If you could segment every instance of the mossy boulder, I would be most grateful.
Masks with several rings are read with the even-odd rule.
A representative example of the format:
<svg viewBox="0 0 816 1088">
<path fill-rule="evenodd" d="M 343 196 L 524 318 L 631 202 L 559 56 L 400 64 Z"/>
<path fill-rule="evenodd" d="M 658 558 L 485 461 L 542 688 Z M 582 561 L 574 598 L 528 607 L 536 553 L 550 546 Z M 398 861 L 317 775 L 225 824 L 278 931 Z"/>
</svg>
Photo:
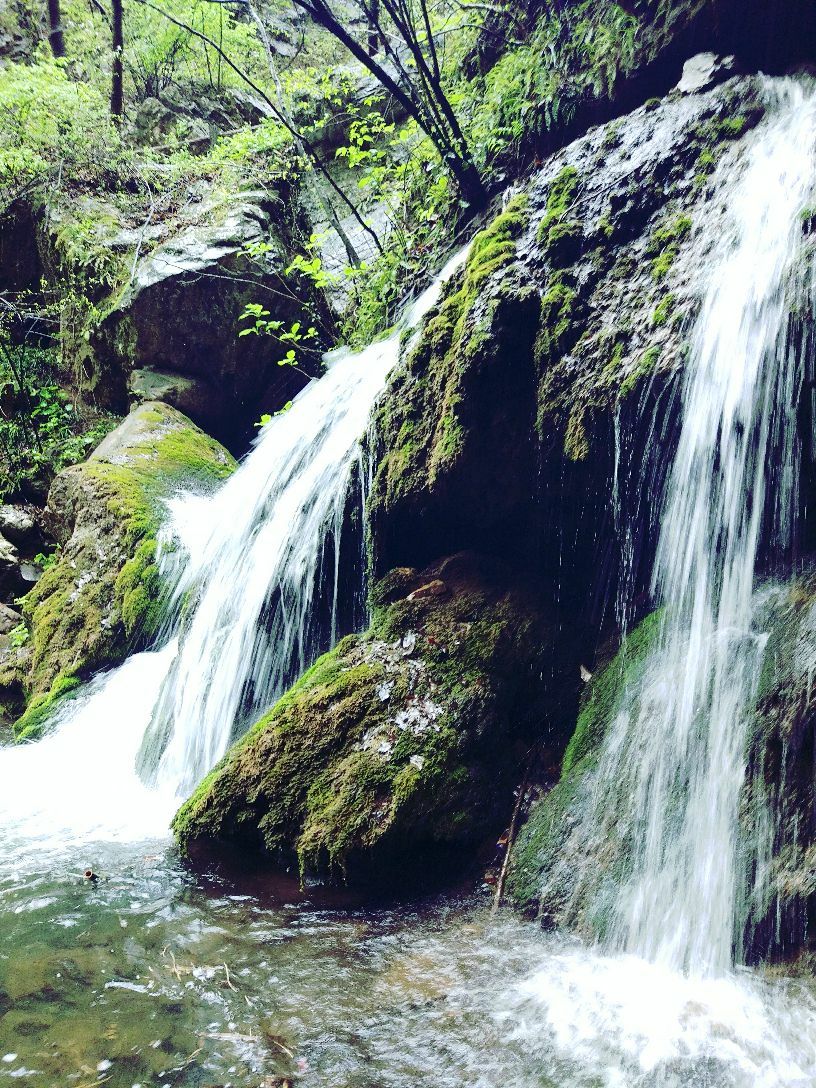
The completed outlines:
<svg viewBox="0 0 816 1088">
<path fill-rule="evenodd" d="M 440 304 L 430 315 L 418 343 L 397 372 L 379 409 L 375 425 L 384 450 L 374 484 L 371 509 L 377 567 L 382 570 L 405 561 L 424 563 L 441 551 L 465 546 L 488 547 L 493 538 L 508 538 L 531 495 L 535 473 L 534 434 L 535 374 L 532 351 L 540 314 L 540 297 L 532 281 L 509 269 L 516 259 L 516 240 L 527 227 L 526 202 L 518 199 L 475 238 L 463 276 L 451 282 Z"/>
<path fill-rule="evenodd" d="M 233 471 L 235 460 L 216 442 L 167 405 L 154 403 L 140 405 L 98 448 L 88 461 L 59 473 L 52 486 L 46 515 L 60 546 L 55 561 L 21 603 L 26 625 L 15 645 L 6 644 L 0 663 L 0 687 L 11 701 L 24 699 L 28 706 L 14 728 L 20 738 L 37 734 L 52 705 L 98 668 L 120 661 L 129 651 L 148 642 L 156 634 L 163 617 L 162 584 L 155 561 L 157 533 L 162 515 L 163 499 L 180 488 L 204 490 L 216 486 Z"/>
<path fill-rule="evenodd" d="M 441 852 L 461 851 L 459 862 L 487 835 L 505 827 L 531 738 L 558 731 L 574 703 L 578 671 L 574 651 L 529 586 L 509 586 L 506 572 L 464 553 L 421 571 L 395 570 L 376 587 L 373 623 L 363 635 L 348 637 L 323 657 L 231 750 L 177 814 L 173 827 L 184 852 L 220 843 L 260 852 L 283 864 L 297 858 L 302 870 L 359 880 L 418 868 Z"/>
<path fill-rule="evenodd" d="M 605 868 L 613 868 L 617 860 L 614 843 L 607 843 L 599 850 L 590 850 L 581 837 L 580 814 L 589 775 L 596 765 L 600 747 L 618 707 L 621 693 L 626 687 L 637 684 L 659 629 L 661 612 L 655 612 L 644 619 L 609 660 L 609 650 L 601 651 L 600 664 L 584 695 L 574 732 L 565 750 L 559 781 L 534 804 L 516 842 L 507 881 L 507 895 L 524 910 L 537 913 L 554 924 L 570 924 L 581 928 L 582 920 L 576 890 L 588 881 L 597 883 L 604 879 Z"/>
</svg>

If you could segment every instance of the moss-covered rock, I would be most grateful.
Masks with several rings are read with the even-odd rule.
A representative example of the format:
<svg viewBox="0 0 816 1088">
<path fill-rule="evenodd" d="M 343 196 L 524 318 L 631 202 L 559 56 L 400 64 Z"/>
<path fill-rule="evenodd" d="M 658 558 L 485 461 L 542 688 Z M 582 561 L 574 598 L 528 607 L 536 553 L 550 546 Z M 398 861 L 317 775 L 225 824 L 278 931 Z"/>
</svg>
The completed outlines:
<svg viewBox="0 0 816 1088">
<path fill-rule="evenodd" d="M 485 834 L 501 830 L 512 809 L 512 796 L 531 737 L 558 730 L 575 699 L 577 660 L 555 624 L 537 605 L 530 587 L 506 588 L 506 574 L 469 555 L 460 555 L 420 572 L 402 569 L 378 586 L 373 623 L 364 635 L 348 637 L 321 659 L 232 749 L 177 814 L 173 828 L 185 852 L 205 844 L 228 843 L 260 851 L 281 862 L 297 857 L 302 869 L 362 879 L 375 872 L 394 874 L 401 865 L 419 866 L 438 851 L 473 847 Z"/>
<path fill-rule="evenodd" d="M 234 460 L 224 449 L 174 409 L 159 403 L 141 405 L 99 446 L 89 461 L 63 471 L 52 484 L 47 513 L 54 533 L 61 545 L 56 561 L 21 602 L 28 632 L 20 647 L 6 646 L 0 666 L 0 685 L 12 702 L 24 698 L 29 705 L 15 727 L 17 735 L 34 736 L 54 703 L 97 668 L 120 661 L 130 649 L 147 642 L 157 631 L 162 619 L 162 592 L 155 555 L 163 498 L 180 487 L 204 489 L 215 486 L 234 469 Z"/>
<path fill-rule="evenodd" d="M 527 224 L 526 201 L 517 199 L 475 238 L 463 276 L 452 282 L 438 307 L 431 313 L 416 347 L 394 378 L 375 421 L 384 452 L 377 471 L 371 507 L 377 566 L 381 571 L 407 558 L 422 563 L 437 555 L 442 541 L 448 551 L 464 543 L 483 548 L 494 533 L 507 534 L 532 493 L 534 474 L 533 432 L 535 385 L 533 350 L 541 304 L 533 283 L 519 273 L 504 274 L 516 258 L 516 241 Z"/>
<path fill-rule="evenodd" d="M 133 401 L 165 401 L 222 440 L 240 445 L 252 432 L 252 422 L 286 403 L 320 367 L 318 338 L 310 337 L 298 345 L 299 368 L 276 365 L 284 353 L 273 336 L 238 336 L 245 305 L 263 303 L 286 330 L 297 321 L 303 330 L 314 326 L 323 336 L 333 325 L 324 296 L 305 275 L 287 271 L 309 230 L 294 174 L 288 181 L 277 177 L 262 191 L 227 188 L 217 182 L 190 188 L 190 199 L 155 221 L 134 219 L 134 201 L 111 193 L 53 194 L 36 215 L 36 246 L 47 282 L 71 287 L 64 293 L 62 350 L 82 400 L 121 415 Z M 3 229 L 0 223 L 0 282 L 3 274 Z"/>
<path fill-rule="evenodd" d="M 580 924 L 574 900 L 575 888 L 581 883 L 588 868 L 595 870 L 595 878 L 600 879 L 604 865 L 613 865 L 615 849 L 612 843 L 600 851 L 604 855 L 600 864 L 598 853 L 587 850 L 583 842 L 577 843 L 575 852 L 570 850 L 570 838 L 577 827 L 588 773 L 596 766 L 599 749 L 618 706 L 622 690 L 638 681 L 659 628 L 661 612 L 654 612 L 643 621 L 624 642 L 612 659 L 598 669 L 585 693 L 575 729 L 564 754 L 560 780 L 534 804 L 514 848 L 507 884 L 508 895 L 523 909 L 536 912 L 556 923 Z"/>
<path fill-rule="evenodd" d="M 670 456 L 674 430 L 658 413 L 673 412 L 671 390 L 686 360 L 686 330 L 699 305 L 701 281 L 697 271 L 717 238 L 716 223 L 728 206 L 716 197 L 719 173 L 703 195 L 696 180 L 703 151 L 727 170 L 742 154 L 741 136 L 763 116 L 758 85 L 752 79 L 735 78 L 702 93 L 652 102 L 608 126 L 595 128 L 553 158 L 531 180 L 526 191 L 476 237 L 466 270 L 427 319 L 419 342 L 395 371 L 378 413 L 377 428 L 382 455 L 371 500 L 374 561 L 379 572 L 404 563 L 418 564 L 460 547 L 488 548 L 527 563 L 538 535 L 536 562 L 567 553 L 586 567 L 566 576 L 560 563 L 554 573 L 563 581 L 590 584 L 599 524 L 611 515 L 616 437 L 654 411 L 656 432 L 666 432 L 664 455 Z M 707 230 L 695 230 L 704 201 Z M 542 512 L 557 507 L 563 513 L 559 523 Z"/>
</svg>

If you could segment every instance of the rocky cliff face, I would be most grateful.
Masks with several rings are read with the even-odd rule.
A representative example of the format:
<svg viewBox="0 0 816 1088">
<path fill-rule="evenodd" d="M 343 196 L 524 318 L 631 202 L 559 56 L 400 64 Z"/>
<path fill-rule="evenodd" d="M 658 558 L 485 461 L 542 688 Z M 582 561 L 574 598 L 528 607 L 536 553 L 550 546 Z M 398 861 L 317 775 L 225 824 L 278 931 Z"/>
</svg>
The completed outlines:
<svg viewBox="0 0 816 1088">
<path fill-rule="evenodd" d="M 636 468 L 637 488 L 650 482 L 640 463 L 654 452 L 641 425 L 662 436 L 655 476 L 671 457 L 674 383 L 683 365 L 685 330 L 700 298 L 696 270 L 716 236 L 716 220 L 725 210 L 718 196 L 718 171 L 741 154 L 741 140 L 763 115 L 756 81 L 735 77 L 712 89 L 650 102 L 627 117 L 591 131 L 552 159 L 475 240 L 467 268 L 427 323 L 419 344 L 398 370 L 376 418 L 382 455 L 372 495 L 373 551 L 378 569 L 427 559 L 452 548 L 480 546 L 531 565 L 584 603 L 603 590 L 595 571 L 606 563 L 612 587 L 617 576 L 603 548 L 609 549 L 614 502 L 626 499 L 637 530 L 637 495 L 614 494 L 617 450 Z M 619 486 L 626 485 L 627 464 L 619 463 Z"/>
</svg>

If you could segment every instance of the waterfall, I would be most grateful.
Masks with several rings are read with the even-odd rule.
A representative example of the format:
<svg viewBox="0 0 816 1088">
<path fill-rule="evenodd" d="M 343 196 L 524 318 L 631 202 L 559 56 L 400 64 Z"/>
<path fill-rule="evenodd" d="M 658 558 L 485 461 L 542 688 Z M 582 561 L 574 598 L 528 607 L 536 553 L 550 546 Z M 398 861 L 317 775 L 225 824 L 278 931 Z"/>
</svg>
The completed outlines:
<svg viewBox="0 0 816 1088">
<path fill-rule="evenodd" d="M 235 733 L 274 702 L 295 673 L 309 665 L 338 635 L 338 574 L 341 531 L 373 406 L 400 354 L 400 344 L 439 298 L 442 286 L 467 259 L 467 247 L 450 260 L 426 291 L 408 305 L 393 332 L 359 352 L 341 348 L 326 357 L 327 373 L 304 389 L 287 411 L 268 422 L 246 460 L 218 492 L 206 497 L 182 494 L 171 497 L 163 537 L 163 565 L 175 582 L 173 620 L 156 649 L 130 657 L 121 667 L 96 678 L 73 700 L 56 710 L 50 733 L 38 743 L 0 750 L 0 824 L 5 832 L 4 853 L 10 864 L 37 865 L 51 852 L 60 857 L 70 846 L 96 841 L 137 841 L 164 835 L 177 804 L 224 753 Z M 364 596 L 364 564 L 357 563 L 357 598 Z M 367 488 L 366 471 L 357 473 L 363 502 Z M 324 597 L 327 613 L 325 624 L 314 612 Z"/>
<path fill-rule="evenodd" d="M 582 821 L 589 837 L 607 836 L 622 848 L 615 890 L 596 906 L 609 945 L 672 968 L 706 975 L 723 973 L 739 955 L 743 924 L 762 895 L 762 862 L 769 849 L 767 819 L 739 812 L 746 773 L 746 749 L 765 639 L 753 622 L 756 568 L 761 544 L 779 559 L 791 548 L 796 521 L 799 454 L 796 415 L 802 380 L 800 352 L 789 341 L 789 317 L 802 241 L 801 213 L 816 180 L 816 94 L 810 85 L 786 79 L 766 83 L 770 117 L 755 134 L 740 174 L 728 194 L 730 226 L 716 249 L 684 376 L 679 442 L 665 493 L 652 586 L 655 603 L 664 608 L 641 677 L 624 689 L 604 743 Z"/>
<path fill-rule="evenodd" d="M 141 772 L 161 786 L 185 794 L 225 753 L 231 740 L 262 713 L 308 665 L 337 639 L 341 534 L 355 468 L 365 510 L 366 477 L 361 444 L 375 402 L 399 357 L 402 334 L 416 327 L 440 295 L 442 284 L 465 262 L 467 249 L 459 250 L 421 296 L 407 307 L 393 332 L 358 352 L 342 348 L 325 356 L 327 373 L 301 393 L 289 409 L 267 423 L 251 454 L 221 490 L 211 497 L 181 496 L 171 503 L 171 517 L 164 534 L 164 567 L 175 574 L 175 612 L 181 614 L 177 653 L 162 687 L 140 757 Z M 327 588 L 324 559 L 331 550 L 327 625 L 318 615 L 316 595 Z M 358 564 L 359 581 L 364 581 L 364 556 Z M 356 597 L 364 598 L 364 586 L 358 585 Z"/>
</svg>

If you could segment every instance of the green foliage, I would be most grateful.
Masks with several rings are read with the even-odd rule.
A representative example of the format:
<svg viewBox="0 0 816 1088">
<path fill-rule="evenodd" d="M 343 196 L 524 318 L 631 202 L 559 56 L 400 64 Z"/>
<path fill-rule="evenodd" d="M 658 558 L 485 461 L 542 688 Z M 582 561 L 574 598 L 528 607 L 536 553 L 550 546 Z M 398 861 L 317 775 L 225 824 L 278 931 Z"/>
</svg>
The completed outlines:
<svg viewBox="0 0 816 1088">
<path fill-rule="evenodd" d="M 303 331 L 302 322 L 293 322 L 287 330 L 284 321 L 271 318 L 271 312 L 258 303 L 248 303 L 239 319 L 248 323 L 239 331 L 238 336 L 243 337 L 248 335 L 271 336 L 283 347 L 287 348 L 283 357 L 276 362 L 280 366 L 290 366 L 309 376 L 299 365 L 296 347 L 306 345 L 317 338 L 317 329 L 312 326 Z"/>
<path fill-rule="evenodd" d="M 113 422 L 111 417 L 79 410 L 64 388 L 57 349 L 38 346 L 27 339 L 18 344 L 6 334 L 0 337 L 0 491 L 0 497 L 13 497 L 27 481 L 41 480 L 46 484 L 56 472 L 70 464 L 83 460 L 109 430 Z"/>
<path fill-rule="evenodd" d="M 570 124 L 581 101 L 613 95 L 620 77 L 633 69 L 638 60 L 638 19 L 617 3 L 599 3 L 595 0 L 584 0 L 558 7 L 548 5 L 529 39 L 506 50 L 486 76 L 462 90 L 463 110 L 469 121 L 468 131 L 480 162 L 488 165 L 504 156 L 519 157 L 523 144 L 545 130 Z"/>
<path fill-rule="evenodd" d="M 579 186 L 579 172 L 572 166 L 565 166 L 550 185 L 545 214 L 538 227 L 537 237 L 545 257 L 556 267 L 563 267 L 573 262 L 579 251 L 583 232 L 579 221 L 567 218 L 575 200 Z"/>
<path fill-rule="evenodd" d="M 72 77 L 66 62 L 44 57 L 31 65 L 12 63 L 0 69 L 0 212 L 15 199 L 50 180 L 71 180 L 77 183 L 87 183 L 96 178 L 110 178 L 127 173 L 128 157 L 119 132 L 110 120 L 107 99 L 100 83 L 79 81 Z"/>
<path fill-rule="evenodd" d="M 25 623 L 20 623 L 9 632 L 7 637 L 10 645 L 15 648 L 21 648 L 29 641 L 30 633 Z"/>
</svg>

